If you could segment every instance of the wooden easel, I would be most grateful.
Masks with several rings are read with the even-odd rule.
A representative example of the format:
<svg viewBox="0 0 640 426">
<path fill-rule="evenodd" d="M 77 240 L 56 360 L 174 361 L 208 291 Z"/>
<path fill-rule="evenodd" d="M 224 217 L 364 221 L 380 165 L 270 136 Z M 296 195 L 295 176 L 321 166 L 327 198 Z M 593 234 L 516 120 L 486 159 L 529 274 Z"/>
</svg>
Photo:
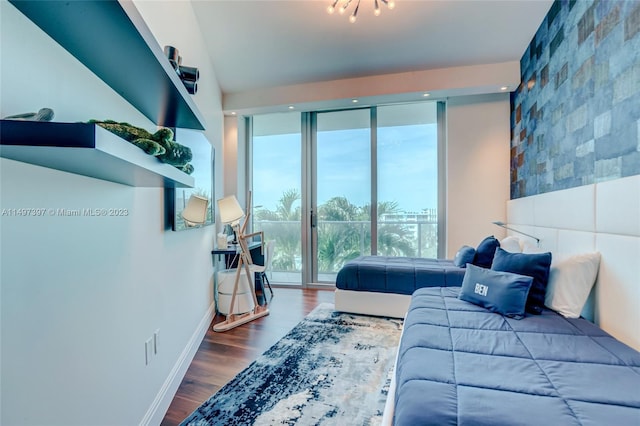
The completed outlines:
<svg viewBox="0 0 640 426">
<path fill-rule="evenodd" d="M 265 316 L 269 314 L 269 307 L 259 305 L 255 291 L 255 286 L 251 266 L 253 262 L 248 245 L 247 241 L 260 234 L 261 250 L 263 250 L 264 242 L 264 235 L 262 231 L 256 232 L 249 234 L 245 234 L 246 228 L 249 221 L 251 201 L 251 192 L 249 192 L 244 222 L 241 228 L 239 223 L 234 226 L 240 250 L 234 285 L 229 312 L 224 321 L 214 325 L 213 330 L 217 332 L 223 332 L 254 320 Z M 254 308 L 249 312 L 242 314 L 237 314 L 233 313 L 241 272 L 244 268 L 251 291 L 254 304 Z"/>
</svg>

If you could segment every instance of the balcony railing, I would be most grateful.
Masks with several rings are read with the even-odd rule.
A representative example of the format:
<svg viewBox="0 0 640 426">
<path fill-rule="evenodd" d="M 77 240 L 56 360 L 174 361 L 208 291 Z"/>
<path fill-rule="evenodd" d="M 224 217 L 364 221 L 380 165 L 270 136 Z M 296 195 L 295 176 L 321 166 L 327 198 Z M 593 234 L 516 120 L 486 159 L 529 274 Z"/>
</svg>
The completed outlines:
<svg viewBox="0 0 640 426">
<path fill-rule="evenodd" d="M 335 281 L 335 275 L 346 262 L 358 256 L 371 254 L 371 223 L 367 221 L 328 221 L 318 220 L 318 273 L 326 280 Z M 433 216 L 424 221 L 424 217 L 399 220 L 391 220 L 389 216 L 378 222 L 378 255 L 437 258 L 437 222 Z M 286 280 L 282 283 L 300 284 L 302 264 L 301 239 L 301 225 L 299 221 L 254 220 L 253 224 L 254 230 L 264 231 L 266 240 L 276 240 L 272 271 L 275 281 Z"/>
</svg>

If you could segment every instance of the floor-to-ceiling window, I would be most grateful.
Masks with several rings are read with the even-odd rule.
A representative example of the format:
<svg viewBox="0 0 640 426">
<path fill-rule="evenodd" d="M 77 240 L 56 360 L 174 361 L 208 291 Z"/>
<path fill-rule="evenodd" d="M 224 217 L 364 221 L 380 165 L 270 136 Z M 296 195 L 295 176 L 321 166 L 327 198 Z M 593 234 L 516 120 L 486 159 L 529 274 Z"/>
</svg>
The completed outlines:
<svg viewBox="0 0 640 426">
<path fill-rule="evenodd" d="M 436 102 L 383 106 L 377 107 L 377 175 L 378 179 L 377 206 L 377 254 L 382 255 L 436 258 L 438 253 L 438 135 L 436 116 Z"/>
<path fill-rule="evenodd" d="M 301 285 L 302 281 L 301 180 L 302 167 L 301 146 L 301 113 L 283 113 L 278 114 L 255 115 L 252 120 L 251 165 L 251 186 L 253 201 L 253 231 L 264 231 L 265 240 L 274 240 L 275 244 L 269 280 L 281 284 Z"/>
<path fill-rule="evenodd" d="M 316 113 L 315 118 L 316 123 L 315 142 L 311 158 L 312 181 L 311 189 L 312 207 L 317 214 L 311 236 L 313 254 L 311 262 L 315 263 L 311 278 L 315 282 L 335 282 L 335 275 L 346 262 L 360 255 L 367 255 L 371 253 L 371 133 L 370 109 L 363 109 Z"/>
<path fill-rule="evenodd" d="M 335 283 L 335 277 L 344 263 L 358 256 L 371 254 L 395 256 L 438 257 L 438 209 L 439 192 L 437 102 L 423 102 L 413 104 L 391 105 L 340 111 L 257 115 L 251 118 L 250 147 L 250 182 L 254 199 L 253 228 L 265 231 L 266 238 L 277 241 L 272 271 L 272 281 L 281 284 Z"/>
</svg>

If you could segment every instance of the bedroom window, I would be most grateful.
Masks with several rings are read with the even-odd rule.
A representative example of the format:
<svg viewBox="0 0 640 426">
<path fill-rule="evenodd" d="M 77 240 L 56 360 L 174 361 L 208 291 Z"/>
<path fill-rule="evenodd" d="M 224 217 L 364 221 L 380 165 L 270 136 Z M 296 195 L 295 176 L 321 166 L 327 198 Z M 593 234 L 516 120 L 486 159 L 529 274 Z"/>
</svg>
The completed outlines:
<svg viewBox="0 0 640 426">
<path fill-rule="evenodd" d="M 311 166 L 310 207 L 312 218 L 310 241 L 310 249 L 311 281 L 318 283 L 335 283 L 336 274 L 346 262 L 360 255 L 368 255 L 372 253 L 371 239 L 372 233 L 371 207 L 372 181 L 372 140 L 371 109 L 362 109 L 312 113 L 312 139 L 310 161 Z"/>
<path fill-rule="evenodd" d="M 377 107 L 377 225 L 377 255 L 438 258 L 438 129 L 436 117 L 436 102 L 423 103 L 383 106 Z"/>
<path fill-rule="evenodd" d="M 434 101 L 325 112 L 264 114 L 249 118 L 249 184 L 253 192 L 253 229 L 264 231 L 267 239 L 276 239 L 271 281 L 278 284 L 303 285 L 310 283 L 333 286 L 338 271 L 344 263 L 360 255 L 377 255 L 439 258 L 441 248 L 438 242 L 443 229 L 439 184 L 439 147 L 442 137 L 438 132 L 438 117 L 443 120 L 444 106 Z"/>
<path fill-rule="evenodd" d="M 254 116 L 252 121 L 252 141 L 250 148 L 252 161 L 251 174 L 253 230 L 264 231 L 266 240 L 275 240 L 275 245 L 269 280 L 274 283 L 300 285 L 302 281 L 301 185 L 302 162 L 301 149 L 301 124 L 300 113 L 280 113 Z"/>
</svg>

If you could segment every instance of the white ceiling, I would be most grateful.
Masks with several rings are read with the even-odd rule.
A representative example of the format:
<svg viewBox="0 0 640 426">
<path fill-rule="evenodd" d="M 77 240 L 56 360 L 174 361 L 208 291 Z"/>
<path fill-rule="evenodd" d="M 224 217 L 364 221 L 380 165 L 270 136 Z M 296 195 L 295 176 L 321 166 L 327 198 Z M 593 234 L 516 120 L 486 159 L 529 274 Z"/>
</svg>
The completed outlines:
<svg viewBox="0 0 640 426">
<path fill-rule="evenodd" d="M 390 10 L 381 4 L 381 16 L 373 16 L 373 0 L 361 0 L 357 22 L 351 25 L 347 15 L 328 14 L 326 10 L 331 0 L 192 0 L 223 94 L 248 92 L 271 87 L 402 72 L 513 61 L 520 59 L 554 0 L 396 0 L 396 9 Z M 347 12 L 352 11 L 354 0 Z"/>
</svg>

